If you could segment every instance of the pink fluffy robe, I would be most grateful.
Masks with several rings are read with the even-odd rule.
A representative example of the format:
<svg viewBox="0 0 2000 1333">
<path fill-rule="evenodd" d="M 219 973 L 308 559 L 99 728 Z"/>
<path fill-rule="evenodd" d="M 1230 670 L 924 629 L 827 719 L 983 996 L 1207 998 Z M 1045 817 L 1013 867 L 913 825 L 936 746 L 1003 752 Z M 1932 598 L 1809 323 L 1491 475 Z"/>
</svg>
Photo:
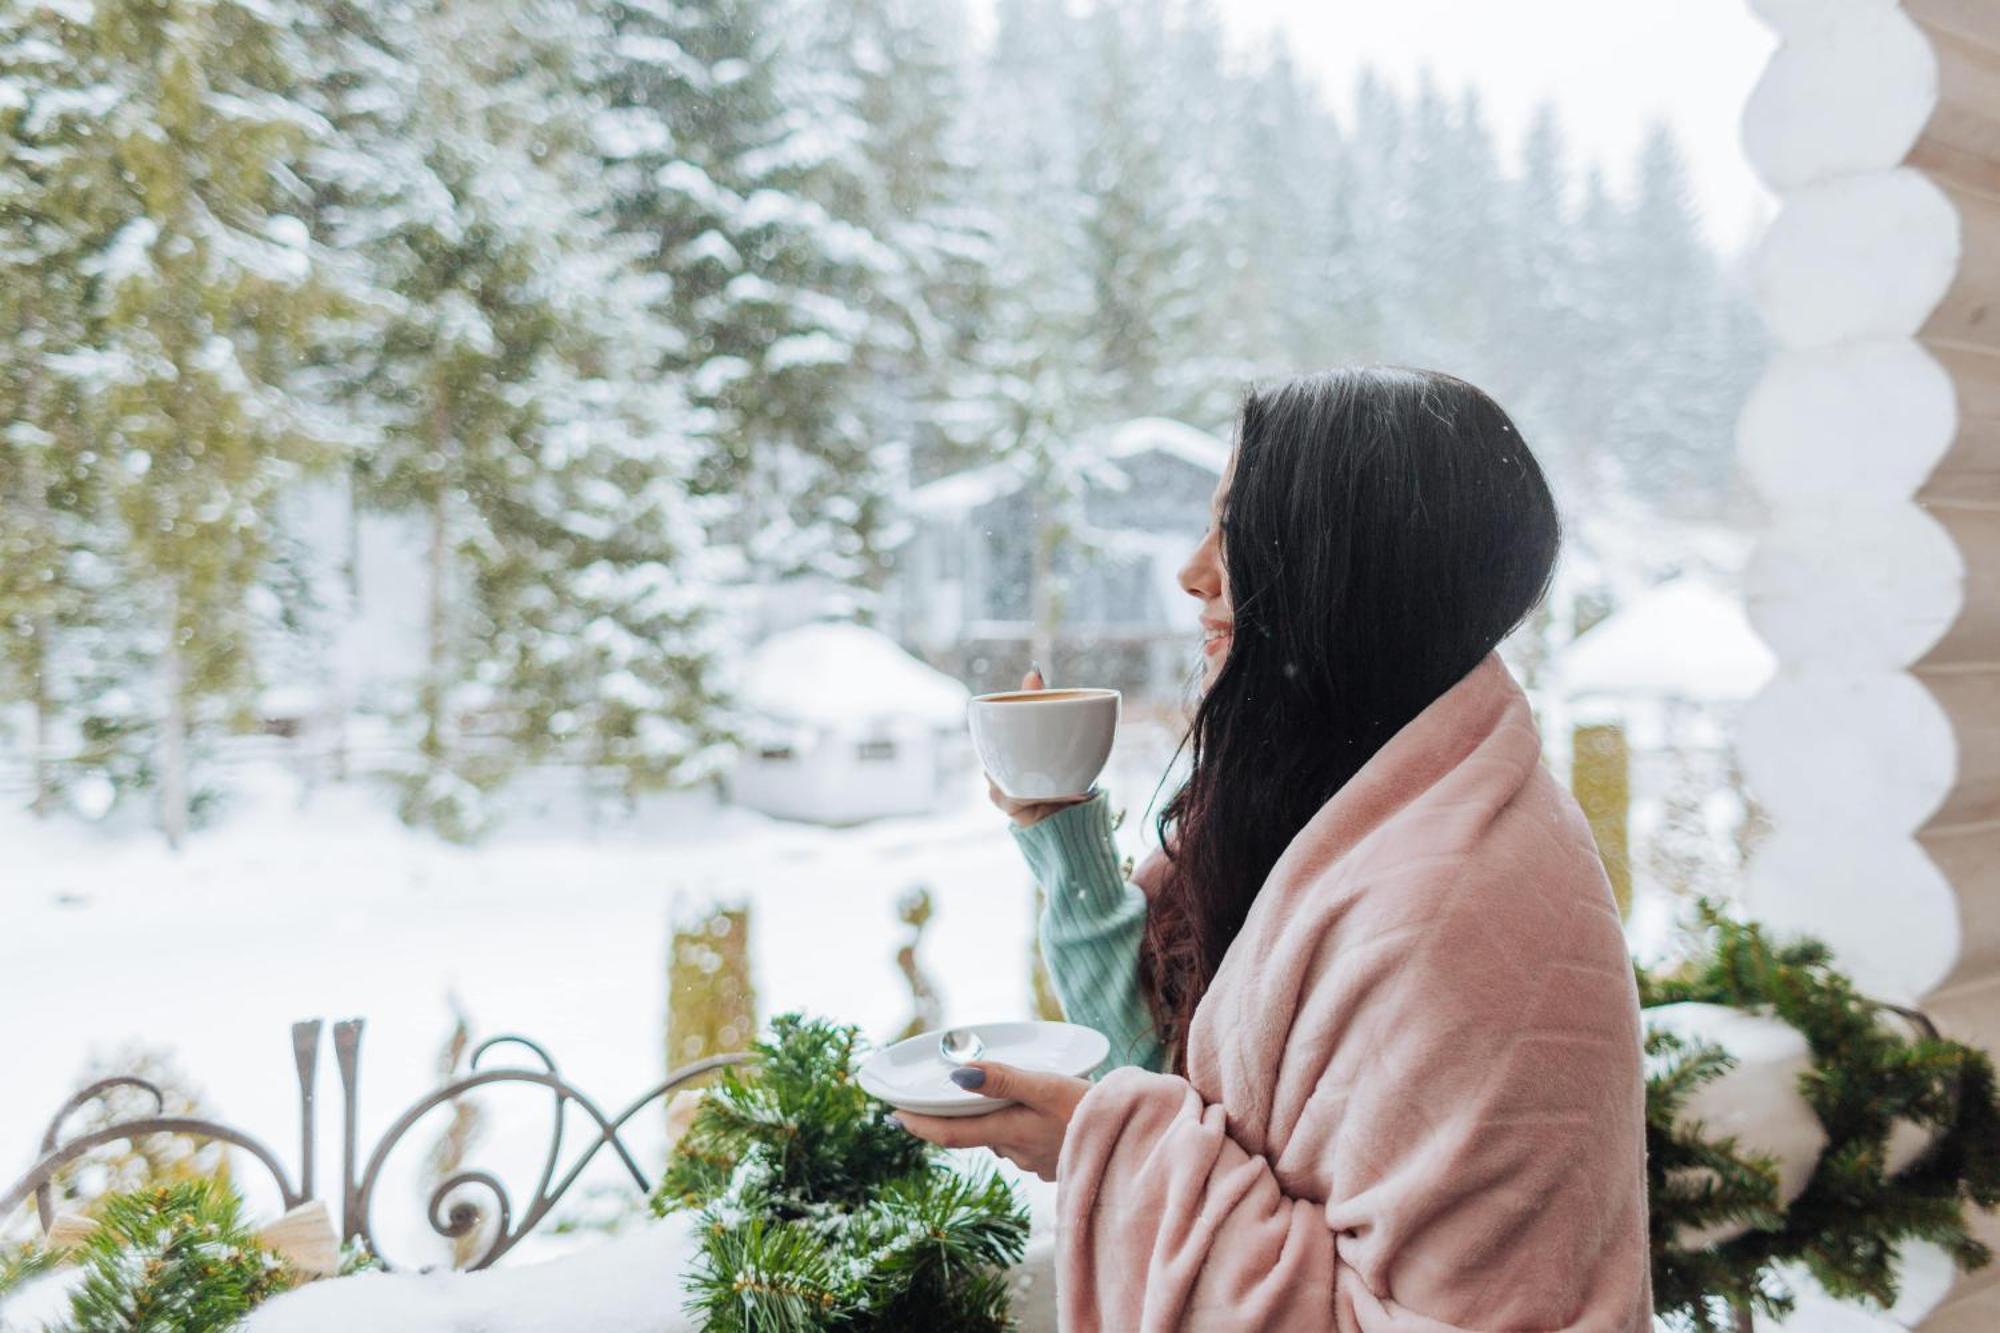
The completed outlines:
<svg viewBox="0 0 2000 1333">
<path fill-rule="evenodd" d="M 1610 888 L 1582 812 L 1544 766 L 1528 701 L 1496 653 L 1491 654 L 1390 741 L 1296 836 L 1274 867 L 1190 1025 L 1186 1079 L 1125 1067 L 1103 1077 L 1079 1103 L 1061 1152 L 1058 1175 L 1058 1278 L 1063 1327 L 1071 1333 L 1171 1330 L 1339 1330 L 1343 1333 L 1452 1333 L 1461 1329 L 1641 1333 L 1650 1323 L 1641 1036 L 1635 985 Z M 1153 892 L 1163 865 L 1156 852 L 1137 878 Z"/>
</svg>

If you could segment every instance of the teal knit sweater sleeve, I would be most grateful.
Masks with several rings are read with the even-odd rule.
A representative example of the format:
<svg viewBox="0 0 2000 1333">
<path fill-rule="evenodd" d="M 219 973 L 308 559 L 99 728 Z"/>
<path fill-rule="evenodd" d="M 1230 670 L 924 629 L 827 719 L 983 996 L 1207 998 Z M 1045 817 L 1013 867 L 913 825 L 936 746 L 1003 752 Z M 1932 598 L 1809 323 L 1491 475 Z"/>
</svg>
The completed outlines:
<svg viewBox="0 0 2000 1333">
<path fill-rule="evenodd" d="M 1038 926 L 1041 949 L 1055 989 L 1069 1020 L 1103 1031 L 1111 1042 L 1105 1069 L 1130 1064 L 1157 1071 L 1164 1069 L 1165 1058 L 1139 985 L 1138 964 L 1147 906 L 1144 892 L 1125 878 L 1113 836 L 1108 801 L 1102 790 L 1088 800 L 1066 808 L 1027 827 L 1009 826 L 1044 893 L 1045 903 Z"/>
</svg>

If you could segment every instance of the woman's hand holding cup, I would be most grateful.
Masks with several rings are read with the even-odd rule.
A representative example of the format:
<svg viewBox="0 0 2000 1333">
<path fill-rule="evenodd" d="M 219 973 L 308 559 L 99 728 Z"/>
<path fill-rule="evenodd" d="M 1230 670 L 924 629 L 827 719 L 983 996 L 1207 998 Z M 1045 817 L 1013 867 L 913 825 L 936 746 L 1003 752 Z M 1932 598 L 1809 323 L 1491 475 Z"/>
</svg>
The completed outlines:
<svg viewBox="0 0 2000 1333">
<path fill-rule="evenodd" d="M 1017 825 L 1027 827 L 1065 808 L 1089 800 L 1094 793 L 1051 799 L 1019 799 L 1006 795 L 988 774 L 989 799 Z M 1031 666 L 1030 670 L 1024 674 L 1020 688 L 1024 691 L 1038 691 L 1047 688 L 1038 667 Z"/>
</svg>

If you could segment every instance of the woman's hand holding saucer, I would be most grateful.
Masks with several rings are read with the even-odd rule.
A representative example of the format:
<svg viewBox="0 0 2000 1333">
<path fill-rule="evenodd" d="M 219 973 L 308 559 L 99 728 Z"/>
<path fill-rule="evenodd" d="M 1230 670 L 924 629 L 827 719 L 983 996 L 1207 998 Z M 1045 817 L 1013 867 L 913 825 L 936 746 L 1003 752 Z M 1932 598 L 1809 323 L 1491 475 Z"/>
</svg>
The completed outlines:
<svg viewBox="0 0 2000 1333">
<path fill-rule="evenodd" d="M 947 1148 L 985 1147 L 1044 1180 L 1054 1182 L 1062 1145 L 1074 1110 L 1091 1085 L 1086 1079 L 1020 1069 L 1009 1065 L 982 1061 L 965 1065 L 950 1075 L 952 1083 L 985 1096 L 1013 1100 L 1016 1104 L 988 1114 L 969 1117 L 937 1117 L 899 1110 L 893 1118 L 918 1137 Z"/>
</svg>

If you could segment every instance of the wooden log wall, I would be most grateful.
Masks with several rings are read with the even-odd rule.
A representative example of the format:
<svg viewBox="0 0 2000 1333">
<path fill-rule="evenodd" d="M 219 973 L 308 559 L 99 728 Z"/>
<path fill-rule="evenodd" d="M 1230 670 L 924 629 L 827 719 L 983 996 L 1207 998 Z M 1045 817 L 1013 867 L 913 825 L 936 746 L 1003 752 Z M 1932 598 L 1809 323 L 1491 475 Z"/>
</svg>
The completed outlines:
<svg viewBox="0 0 2000 1333">
<path fill-rule="evenodd" d="M 1977 0 L 1751 0 L 1781 40 L 1743 115 L 1743 146 L 1782 204 L 1755 260 L 1757 296 L 1778 347 L 1739 424 L 1740 457 L 1771 515 L 1748 578 L 1751 619 L 1781 659 L 1777 677 L 1749 708 L 1740 742 L 1745 773 L 1775 828 L 1752 862 L 1748 907 L 1759 917 L 1824 936 L 1871 991 L 1922 1005 L 1952 1036 L 2000 1049 L 2000 1 Z M 1939 1290 L 1897 1320 L 1930 1333 L 2000 1330 L 2000 1264 Z M 1985 1237 L 2000 1248 L 2000 1223 L 1988 1218 Z"/>
</svg>

